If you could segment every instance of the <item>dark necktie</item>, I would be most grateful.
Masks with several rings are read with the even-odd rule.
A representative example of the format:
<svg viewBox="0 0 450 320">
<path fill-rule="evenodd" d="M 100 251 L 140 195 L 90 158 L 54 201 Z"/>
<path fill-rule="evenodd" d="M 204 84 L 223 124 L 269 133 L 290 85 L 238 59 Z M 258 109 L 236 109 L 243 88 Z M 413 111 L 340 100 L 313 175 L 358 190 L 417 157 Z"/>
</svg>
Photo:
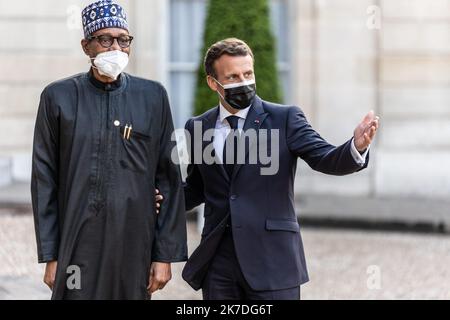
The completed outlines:
<svg viewBox="0 0 450 320">
<path fill-rule="evenodd" d="M 240 118 L 236 116 L 230 116 L 226 118 L 232 130 L 228 135 L 225 141 L 223 152 L 223 164 L 226 171 L 229 177 L 231 178 L 233 172 L 234 166 L 237 161 L 237 153 L 238 137 L 234 133 L 238 128 L 238 122 Z M 232 151 L 227 148 L 233 148 L 233 158 L 231 163 L 227 163 L 227 155 Z"/>
</svg>

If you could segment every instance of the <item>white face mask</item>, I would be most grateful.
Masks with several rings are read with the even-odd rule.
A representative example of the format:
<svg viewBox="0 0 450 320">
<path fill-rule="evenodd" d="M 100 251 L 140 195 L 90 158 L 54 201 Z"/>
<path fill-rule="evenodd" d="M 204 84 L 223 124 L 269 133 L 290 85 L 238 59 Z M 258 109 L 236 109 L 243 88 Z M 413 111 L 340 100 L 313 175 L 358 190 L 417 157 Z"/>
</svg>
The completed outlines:
<svg viewBox="0 0 450 320">
<path fill-rule="evenodd" d="M 95 58 L 90 59 L 95 61 L 93 67 L 97 69 L 100 75 L 106 76 L 115 80 L 117 80 L 118 76 L 121 74 L 128 64 L 129 60 L 128 54 L 125 53 L 119 50 L 109 51 L 98 54 Z"/>
</svg>

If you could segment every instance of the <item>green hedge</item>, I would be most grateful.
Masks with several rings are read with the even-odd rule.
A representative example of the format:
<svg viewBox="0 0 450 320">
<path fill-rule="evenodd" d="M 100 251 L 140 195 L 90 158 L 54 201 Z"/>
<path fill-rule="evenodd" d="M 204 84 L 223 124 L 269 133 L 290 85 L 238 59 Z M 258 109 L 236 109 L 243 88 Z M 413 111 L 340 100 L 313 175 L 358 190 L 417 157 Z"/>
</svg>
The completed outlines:
<svg viewBox="0 0 450 320">
<path fill-rule="evenodd" d="M 276 62 L 275 44 L 270 25 L 270 18 L 269 5 L 267 0 L 234 0 L 230 1 L 218 0 L 209 0 L 207 16 L 205 25 L 204 44 L 201 56 L 202 56 L 198 71 L 196 91 L 195 92 L 195 114 L 199 115 L 218 104 L 218 98 L 217 93 L 213 92 L 207 85 L 206 80 L 206 74 L 204 70 L 203 63 L 204 56 L 207 50 L 211 45 L 220 40 L 231 37 L 235 37 L 244 41 L 251 47 L 255 57 L 255 71 L 257 83 L 257 94 L 262 98 L 268 101 L 277 102 L 281 102 L 282 98 L 281 89 L 279 83 Z"/>
</svg>

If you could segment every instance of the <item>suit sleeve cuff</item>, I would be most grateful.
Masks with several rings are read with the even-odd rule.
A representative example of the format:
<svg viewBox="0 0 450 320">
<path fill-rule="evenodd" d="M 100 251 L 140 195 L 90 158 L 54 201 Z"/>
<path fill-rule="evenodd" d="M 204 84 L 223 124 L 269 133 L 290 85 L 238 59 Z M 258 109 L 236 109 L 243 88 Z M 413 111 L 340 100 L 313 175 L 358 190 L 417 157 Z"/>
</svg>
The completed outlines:
<svg viewBox="0 0 450 320">
<path fill-rule="evenodd" d="M 350 150 L 353 158 L 358 165 L 363 166 L 366 162 L 366 158 L 370 148 L 370 144 L 364 153 L 362 154 L 357 150 L 354 141 L 354 139 L 353 138 L 351 142 L 351 146 Z"/>
</svg>

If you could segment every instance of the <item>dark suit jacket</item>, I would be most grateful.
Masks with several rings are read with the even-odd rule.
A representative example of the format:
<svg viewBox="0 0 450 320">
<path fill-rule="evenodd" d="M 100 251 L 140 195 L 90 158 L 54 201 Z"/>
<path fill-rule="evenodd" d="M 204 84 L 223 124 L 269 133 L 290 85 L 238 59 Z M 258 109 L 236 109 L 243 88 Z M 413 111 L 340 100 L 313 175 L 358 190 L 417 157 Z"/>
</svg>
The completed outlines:
<svg viewBox="0 0 450 320">
<path fill-rule="evenodd" d="M 189 259 L 183 271 L 183 278 L 195 289 L 200 289 L 209 264 L 220 241 L 228 215 L 232 217 L 232 229 L 237 257 L 246 280 L 254 290 L 279 290 L 298 286 L 308 281 L 308 276 L 300 231 L 294 206 L 294 182 L 298 157 L 302 158 L 313 169 L 330 175 L 344 175 L 353 173 L 367 167 L 358 165 L 350 153 L 351 139 L 339 147 L 328 144 L 310 125 L 299 107 L 276 105 L 256 97 L 245 122 L 244 131 L 251 129 L 279 129 L 279 171 L 274 175 L 261 175 L 260 170 L 264 165 L 260 163 L 236 165 L 231 180 L 221 164 L 192 164 L 188 165 L 188 176 L 184 187 L 187 211 L 204 202 L 205 206 L 204 214 L 205 220 L 201 243 Z M 194 137 L 194 121 L 200 121 L 204 131 L 215 127 L 219 111 L 217 106 L 202 115 L 189 120 L 185 126 L 193 140 L 202 138 Z M 194 147 L 193 142 L 190 149 L 192 158 Z M 204 149 L 211 142 L 203 142 Z"/>
</svg>

